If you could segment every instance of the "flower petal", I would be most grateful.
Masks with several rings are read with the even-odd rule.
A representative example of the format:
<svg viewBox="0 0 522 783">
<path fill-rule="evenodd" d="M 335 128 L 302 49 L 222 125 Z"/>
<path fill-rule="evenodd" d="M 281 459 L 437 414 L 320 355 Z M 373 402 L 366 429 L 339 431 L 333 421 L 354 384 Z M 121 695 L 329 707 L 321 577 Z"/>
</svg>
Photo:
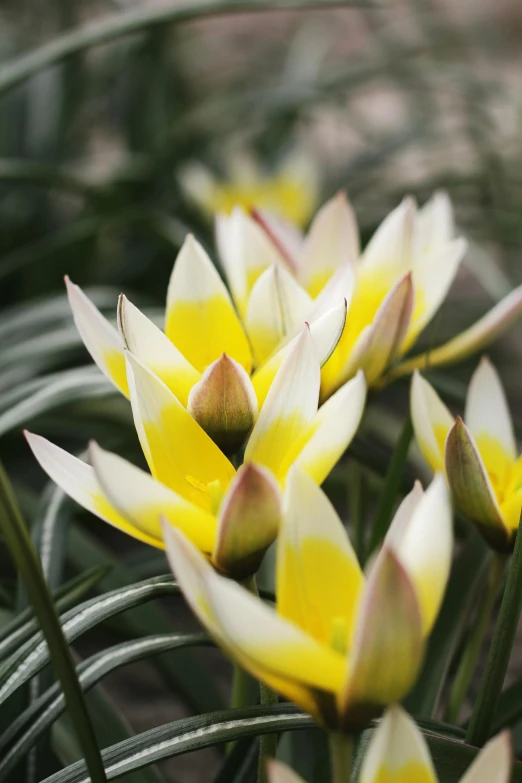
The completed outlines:
<svg viewBox="0 0 522 783">
<path fill-rule="evenodd" d="M 256 419 L 258 412 L 257 398 L 249 376 L 240 364 L 223 354 L 222 357 L 208 367 L 199 381 L 190 391 L 187 409 L 192 416 L 219 447 L 227 454 L 232 454 L 242 446 Z"/>
<path fill-rule="evenodd" d="M 145 531 L 133 525 L 116 510 L 109 502 L 105 496 L 92 467 L 57 446 L 44 438 L 26 431 L 25 436 L 32 451 L 42 468 L 57 485 L 70 497 L 83 507 L 103 520 L 125 533 L 147 544 L 158 547 L 162 546 L 161 537 L 158 537 L 156 530 Z"/>
<path fill-rule="evenodd" d="M 401 347 L 401 353 L 408 351 L 438 310 L 445 298 L 454 280 L 467 249 L 467 242 L 462 238 L 458 238 L 446 244 L 436 248 L 429 256 L 413 268 L 414 306 L 410 326 Z"/>
<path fill-rule="evenodd" d="M 391 550 L 383 549 L 371 570 L 359 609 L 351 653 L 350 670 L 340 707 L 346 731 L 357 731 L 380 712 L 383 706 L 401 700 L 415 682 L 422 661 L 424 649 L 421 614 L 414 586 L 405 569 Z"/>
<path fill-rule="evenodd" d="M 246 311 L 245 326 L 253 348 L 256 364 L 259 365 L 269 357 L 285 337 L 294 335 L 300 330 L 311 311 L 313 304 L 312 299 L 280 263 L 270 267 L 261 274 L 252 288 Z"/>
<path fill-rule="evenodd" d="M 380 276 L 386 279 L 389 285 L 394 283 L 412 269 L 413 244 L 413 234 L 416 215 L 416 203 L 411 197 L 407 197 L 384 220 L 373 235 L 364 252 L 361 261 L 361 270 L 365 275 L 378 272 Z"/>
<path fill-rule="evenodd" d="M 438 473 L 427 490 L 418 501 L 406 523 L 398 518 L 402 528 L 400 534 L 393 534 L 387 540 L 388 544 L 393 540 L 393 548 L 414 584 L 422 616 L 424 636 L 429 634 L 437 617 L 445 591 L 451 566 L 453 546 L 452 511 L 449 494 L 443 474 Z"/>
<path fill-rule="evenodd" d="M 217 574 L 198 551 L 176 529 L 165 526 L 165 538 L 170 564 L 187 600 L 201 621 L 233 657 L 245 668 L 261 680 L 268 681 L 273 677 L 283 686 L 287 679 L 292 693 L 292 684 L 297 683 L 335 692 L 342 684 L 345 668 L 344 659 L 331 650 L 323 647 L 296 627 L 278 616 L 276 612 L 236 583 Z"/>
<path fill-rule="evenodd" d="M 274 264 L 278 264 L 282 262 L 281 254 L 265 232 L 254 219 L 245 213 L 241 208 L 236 207 L 225 224 L 222 220 L 219 224 L 217 236 L 221 262 L 234 295 L 234 299 L 241 315 L 245 315 L 248 298 L 254 284 L 262 272 Z"/>
<path fill-rule="evenodd" d="M 251 351 L 240 321 L 235 311 L 226 288 L 212 262 L 199 243 L 190 234 L 177 257 L 168 287 L 165 333 L 195 369 L 201 372 L 225 352 L 237 361 L 250 373 L 252 362 Z"/>
<path fill-rule="evenodd" d="M 437 783 L 437 777 L 426 741 L 412 719 L 398 706 L 393 706 L 388 709 L 373 735 L 365 755 L 359 778 L 359 783 L 381 783 L 385 780 L 389 783 L 404 783 L 408 781 L 418 781 L 424 783 Z"/>
<path fill-rule="evenodd" d="M 269 390 L 245 450 L 245 460 L 264 465 L 271 470 L 278 479 L 284 479 L 282 471 L 289 469 L 284 458 L 307 429 L 317 411 L 319 394 L 320 370 L 316 349 L 309 329 L 306 325 L 281 365 Z"/>
<path fill-rule="evenodd" d="M 469 519 L 477 524 L 488 541 L 504 550 L 508 546 L 511 530 L 499 507 L 494 490 L 479 452 L 471 434 L 460 417 L 458 417 L 448 435 L 446 443 L 446 470 L 449 483 L 458 507 Z M 516 520 L 515 529 L 518 525 L 518 515 Z"/>
<path fill-rule="evenodd" d="M 305 783 L 300 776 L 299 776 L 288 766 L 274 759 L 268 759 L 267 764 L 268 783 Z"/>
<path fill-rule="evenodd" d="M 461 779 L 460 783 L 508 783 L 511 779 L 513 760 L 513 755 L 510 732 L 505 730 L 487 743 L 475 759 L 465 774 Z"/>
<path fill-rule="evenodd" d="M 201 374 L 187 361 L 183 355 L 157 326 L 136 307 L 122 293 L 118 305 L 118 322 L 122 339 L 127 349 L 152 370 L 168 387 L 175 394 L 182 404 L 186 407 L 190 390 L 201 379 Z"/>
<path fill-rule="evenodd" d="M 258 570 L 266 550 L 275 540 L 281 523 L 282 513 L 282 499 L 279 487 L 270 472 L 259 466 L 248 463 L 241 466 L 232 482 L 219 510 L 218 533 L 212 555 L 212 562 L 218 570 L 237 580 L 243 580 L 251 576 Z"/>
<path fill-rule="evenodd" d="M 127 353 L 129 384 L 134 421 L 146 459 L 154 477 L 189 501 L 209 512 L 212 506 L 211 488 L 220 493 L 225 492 L 235 472 L 230 462 L 161 380 L 157 377 L 133 355 Z"/>
<path fill-rule="evenodd" d="M 366 384 L 363 371 L 359 371 L 356 376 L 345 384 L 320 407 L 310 426 L 309 431 L 305 436 L 306 444 L 296 443 L 291 456 L 287 457 L 287 462 L 293 462 L 308 474 L 318 485 L 322 483 L 349 446 L 359 426 L 364 410 L 366 398 Z"/>
<path fill-rule="evenodd" d="M 415 221 L 414 234 L 414 251 L 415 259 L 419 261 L 424 256 L 428 256 L 439 247 L 451 241 L 455 235 L 455 229 L 453 211 L 451 201 L 447 193 L 443 191 L 438 191 L 417 212 Z"/>
<path fill-rule="evenodd" d="M 466 330 L 438 348 L 427 351 L 397 365 L 386 377 L 387 382 L 412 372 L 416 369 L 432 368 L 444 364 L 456 362 L 482 349 L 494 340 L 514 323 L 522 314 L 522 285 L 515 289 L 478 321 Z"/>
<path fill-rule="evenodd" d="M 91 443 L 89 451 L 90 459 L 98 482 L 108 500 L 135 528 L 156 539 L 156 546 L 164 548 L 161 517 L 179 529 L 203 552 L 210 553 L 216 543 L 217 521 L 215 517 L 189 502 L 153 478 L 147 473 L 115 454 L 104 450 L 95 443 Z"/>
<path fill-rule="evenodd" d="M 307 474 L 295 467 L 290 470 L 286 487 L 283 521 L 277 542 L 277 558 L 276 577 L 278 614 L 294 623 L 326 646 L 335 646 L 340 653 L 348 649 L 357 604 L 364 580 L 358 561 L 341 521 L 326 495 Z"/>
<path fill-rule="evenodd" d="M 316 214 L 306 238 L 298 271 L 299 280 L 313 297 L 317 296 L 324 286 L 337 270 L 345 265 L 354 265 L 359 255 L 359 243 L 357 223 L 352 207 L 344 192 L 339 192 L 336 196 L 328 201 Z"/>
<path fill-rule="evenodd" d="M 517 457 L 517 450 L 513 424 L 502 382 L 494 366 L 484 357 L 473 375 L 468 389 L 466 403 L 464 419 L 469 430 L 473 436 L 486 466 L 493 469 L 499 468 L 498 462 L 513 462 Z M 491 452 L 491 460 L 487 460 L 487 452 Z"/>
<path fill-rule="evenodd" d="M 310 323 L 310 330 L 316 349 L 320 366 L 322 367 L 335 350 L 343 331 L 346 320 L 346 301 L 343 301 L 320 317 Z M 294 349 L 299 339 L 299 334 L 277 352 L 254 373 L 252 380 L 260 408 L 262 407 L 275 376 L 283 362 Z"/>
<path fill-rule="evenodd" d="M 298 261 L 303 249 L 304 238 L 297 226 L 270 212 L 255 207 L 251 212 L 251 216 L 265 232 L 277 249 L 282 258 L 284 259 L 289 269 L 295 274 L 297 269 Z"/>
<path fill-rule="evenodd" d="M 65 280 L 69 302 L 73 315 L 75 324 L 85 345 L 95 362 L 103 373 L 125 396 L 129 396 L 122 340 L 114 326 L 107 320 L 85 294 L 80 287 L 72 283 L 66 275 Z"/>
<path fill-rule="evenodd" d="M 434 472 L 445 469 L 444 446 L 448 432 L 453 425 L 454 419 L 433 388 L 419 373 L 415 372 L 412 379 L 410 395 L 410 409 L 413 427 L 417 443 L 424 457 Z"/>
</svg>

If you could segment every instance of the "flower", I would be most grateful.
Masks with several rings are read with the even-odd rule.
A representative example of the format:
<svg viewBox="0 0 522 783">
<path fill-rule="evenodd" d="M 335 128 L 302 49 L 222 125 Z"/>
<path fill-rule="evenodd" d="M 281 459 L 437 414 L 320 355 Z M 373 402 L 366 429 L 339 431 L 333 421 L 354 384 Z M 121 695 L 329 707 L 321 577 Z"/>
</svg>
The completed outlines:
<svg viewBox="0 0 522 783">
<path fill-rule="evenodd" d="M 473 375 L 468 390 L 463 422 L 461 417 L 454 418 L 430 384 L 417 371 L 413 376 L 411 388 L 411 412 L 415 435 L 420 448 L 429 465 L 436 471 L 444 469 L 458 508 L 477 525 L 489 543 L 496 549 L 507 551 L 512 547 L 519 522 L 522 505 L 522 457 L 518 456 L 512 422 L 503 388 L 496 370 L 487 359 L 483 358 Z"/>
<path fill-rule="evenodd" d="M 438 613 L 448 577 L 452 550 L 452 521 L 448 493 L 443 476 L 436 477 L 425 494 L 418 483 L 399 508 L 384 545 L 366 578 L 363 574 L 342 524 L 324 493 L 307 474 L 294 465 L 288 477 L 285 492 L 283 520 L 277 541 L 277 610 L 272 609 L 242 587 L 216 573 L 187 538 L 169 526 L 164 531 L 170 564 L 187 600 L 196 615 L 225 651 L 252 675 L 308 711 L 321 724 L 335 730 L 360 731 L 387 704 L 403 697 L 414 683 L 423 657 L 424 642 Z"/>
<path fill-rule="evenodd" d="M 321 483 L 347 447 L 356 431 L 364 408 L 366 389 L 363 374 L 347 384 L 318 410 L 320 371 L 315 345 L 309 328 L 305 326 L 298 339 L 290 346 L 274 380 L 246 447 L 244 464 L 238 471 L 163 382 L 133 354 L 127 353 L 127 375 L 133 415 L 141 446 L 152 475 L 94 444 L 90 450 L 92 467 L 39 436 L 27 432 L 27 439 L 37 459 L 53 481 L 81 505 L 109 523 L 140 540 L 156 547 L 164 548 L 160 516 L 184 532 L 199 550 L 209 556 L 216 567 L 239 579 L 255 571 L 265 551 L 277 535 L 280 513 L 280 486 L 284 486 L 290 466 L 295 462 L 316 482 Z"/>
<path fill-rule="evenodd" d="M 389 708 L 374 733 L 366 752 L 358 779 L 360 783 L 403 783 L 414 780 L 424 783 L 437 783 L 438 779 L 426 740 L 414 722 L 398 705 Z M 512 755 L 510 735 L 508 731 L 504 731 L 491 740 L 478 754 L 467 771 L 461 779 L 459 783 L 509 783 L 512 767 Z M 302 779 L 281 762 L 270 760 L 268 764 L 268 783 L 303 783 Z"/>
<path fill-rule="evenodd" d="M 185 167 L 181 176 L 182 187 L 191 200 L 196 204 L 211 218 L 217 212 L 228 214 L 237 205 L 248 211 L 254 208 L 261 208 L 280 218 L 304 225 L 308 222 L 317 203 L 318 189 L 318 173 L 311 158 L 304 150 L 296 149 L 284 158 L 275 170 L 269 171 L 263 169 L 253 155 L 245 152 L 238 154 L 237 148 L 226 162 L 225 178 L 220 179 L 207 167 L 198 163 L 193 163 Z"/>
<path fill-rule="evenodd" d="M 267 292 L 263 305 L 266 309 L 265 323 L 272 322 L 275 307 L 282 324 L 275 341 L 259 367 L 255 370 L 250 341 L 254 335 L 246 331 L 235 310 L 227 290 L 209 257 L 194 237 L 188 236 L 177 258 L 168 288 L 165 327 L 164 333 L 122 294 L 118 307 L 118 332 L 102 315 L 79 287 L 66 278 L 69 300 L 78 331 L 95 362 L 110 381 L 128 397 L 129 389 L 124 353 L 126 349 L 163 381 L 180 402 L 215 439 L 218 445 L 228 450 L 235 450 L 246 438 L 265 399 L 276 372 L 305 323 L 304 310 L 285 288 L 284 273 L 274 270 L 274 288 Z M 346 316 L 346 304 L 340 293 L 314 314 L 309 321 L 322 365 L 331 354 L 342 332 Z"/>
<path fill-rule="evenodd" d="M 439 191 L 420 210 L 409 196 L 385 218 L 361 254 L 356 219 L 345 194 L 339 193 L 318 211 L 305 238 L 294 225 L 285 224 L 259 209 L 249 216 L 238 207 L 229 215 L 217 215 L 216 234 L 220 258 L 237 307 L 248 326 L 255 327 L 274 268 L 285 269 L 285 288 L 294 288 L 293 299 L 302 303 L 304 315 L 335 301 L 335 297 L 344 296 L 348 303 L 348 314 L 341 339 L 322 371 L 322 399 L 326 397 L 362 368 L 370 385 L 381 385 L 416 368 L 456 361 L 479 349 L 492 340 L 522 313 L 522 286 L 515 290 L 472 327 L 440 347 L 407 360 L 403 360 L 440 307 L 454 279 L 466 249 L 465 239 L 456 238 L 451 204 L 447 195 Z M 254 329 L 252 343 L 261 356 L 277 337 Z"/>
</svg>

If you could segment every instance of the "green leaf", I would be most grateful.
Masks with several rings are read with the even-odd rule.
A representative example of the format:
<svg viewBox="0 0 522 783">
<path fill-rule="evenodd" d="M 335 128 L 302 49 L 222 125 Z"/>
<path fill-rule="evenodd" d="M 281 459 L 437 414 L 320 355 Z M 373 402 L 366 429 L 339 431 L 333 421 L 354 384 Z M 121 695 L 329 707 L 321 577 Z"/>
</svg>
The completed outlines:
<svg viewBox="0 0 522 783">
<path fill-rule="evenodd" d="M 170 595 L 178 595 L 180 591 L 170 575 L 150 579 L 103 595 L 85 602 L 66 612 L 60 619 L 64 636 L 69 644 L 88 630 L 121 612 L 155 598 Z M 21 686 L 48 664 L 50 660 L 49 649 L 43 633 L 37 633 L 22 648 L 0 667 L 0 703 L 2 703 Z"/>
<path fill-rule="evenodd" d="M 87 659 L 77 667 L 78 680 L 83 691 L 87 692 L 111 672 L 125 665 L 182 647 L 190 647 L 214 644 L 205 634 L 185 634 L 173 633 L 166 635 L 126 642 L 112 647 Z M 24 757 L 43 732 L 65 711 L 66 703 L 57 683 L 45 692 L 22 713 L 0 737 L 0 779 L 15 767 L 18 762 Z"/>
<path fill-rule="evenodd" d="M 86 760 L 86 764 L 93 783 L 103 783 L 106 779 L 102 762 L 93 729 L 81 689 L 79 685 L 71 655 L 66 641 L 34 547 L 19 511 L 6 474 L 0 465 L 0 522 L 7 546 L 22 578 L 28 595 L 45 637 L 53 667 L 63 689 L 68 709 Z"/>
<path fill-rule="evenodd" d="M 56 608 L 61 611 L 66 610 L 75 605 L 107 574 L 109 567 L 105 566 L 100 566 L 91 569 L 84 573 L 70 580 L 54 592 L 53 596 Z M 0 629 L 0 658 L 4 658 L 29 639 L 38 629 L 38 623 L 34 617 L 32 608 L 28 607 L 20 613 L 9 623 Z"/>
<path fill-rule="evenodd" d="M 504 728 L 513 726 L 522 719 L 522 680 L 518 680 L 506 689 L 501 695 L 493 724 L 491 733 L 496 734 Z"/>
</svg>

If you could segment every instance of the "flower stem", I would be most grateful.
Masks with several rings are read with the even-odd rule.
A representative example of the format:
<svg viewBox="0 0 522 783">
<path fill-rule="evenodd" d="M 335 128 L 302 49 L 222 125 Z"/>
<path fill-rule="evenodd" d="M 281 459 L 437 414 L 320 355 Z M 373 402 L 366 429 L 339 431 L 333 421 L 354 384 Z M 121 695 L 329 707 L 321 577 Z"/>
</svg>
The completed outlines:
<svg viewBox="0 0 522 783">
<path fill-rule="evenodd" d="M 259 760 L 258 765 L 258 783 L 266 783 L 267 777 L 267 767 L 266 763 L 268 758 L 275 758 L 277 749 L 277 734 L 265 734 L 260 736 Z M 277 704 L 278 700 L 277 694 L 264 684 L 260 682 L 260 701 L 262 706 Z"/>
<path fill-rule="evenodd" d="M 350 783 L 351 779 L 353 754 L 353 738 L 349 735 L 336 732 L 331 732 L 330 737 L 331 778 L 332 783 Z"/>
<path fill-rule="evenodd" d="M 466 735 L 466 743 L 480 747 L 488 740 L 500 696 L 508 664 L 522 605 L 522 534 L 519 527 L 516 535 L 514 551 L 508 573 L 498 619 L 491 644 L 485 669 Z"/>
<path fill-rule="evenodd" d="M 481 605 L 472 628 L 453 683 L 445 716 L 445 720 L 449 723 L 457 723 L 464 699 L 468 691 L 471 680 L 475 671 L 479 656 L 489 624 L 492 612 L 505 571 L 506 559 L 504 555 L 493 552 L 489 573 L 487 586 L 481 601 Z"/>
</svg>

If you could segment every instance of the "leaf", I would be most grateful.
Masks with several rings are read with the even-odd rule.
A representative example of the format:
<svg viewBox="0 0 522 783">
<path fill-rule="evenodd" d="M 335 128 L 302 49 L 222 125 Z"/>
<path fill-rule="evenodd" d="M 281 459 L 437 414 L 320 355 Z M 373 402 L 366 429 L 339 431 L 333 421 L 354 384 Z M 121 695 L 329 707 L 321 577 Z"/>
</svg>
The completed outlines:
<svg viewBox="0 0 522 783">
<path fill-rule="evenodd" d="M 179 595 L 179 589 L 170 576 L 163 576 L 150 579 L 103 595 L 80 604 L 60 617 L 62 628 L 66 641 L 70 643 L 88 630 L 115 615 L 140 604 L 161 596 Z M 49 650 L 42 632 L 34 635 L 22 648 L 0 667 L 0 703 L 2 703 L 21 686 L 48 664 L 50 660 Z"/>
<path fill-rule="evenodd" d="M 66 610 L 73 606 L 99 582 L 107 573 L 109 566 L 98 566 L 68 581 L 53 594 L 56 608 L 61 611 Z M 9 623 L 0 629 L 0 658 L 4 658 L 25 642 L 32 635 L 38 630 L 38 624 L 34 616 L 32 608 L 28 607 L 20 613 Z"/>
<path fill-rule="evenodd" d="M 504 728 L 508 727 L 512 727 L 522 719 L 522 680 L 518 680 L 506 689 L 501 695 L 492 728 L 492 734 L 496 734 Z"/>
<path fill-rule="evenodd" d="M 57 676 L 61 684 L 67 704 L 93 783 L 103 783 L 106 779 L 91 721 L 76 674 L 73 662 L 35 550 L 18 508 L 7 476 L 0 464 L 0 523 L 7 546 L 19 572 L 46 640 L 45 645 Z"/>
<path fill-rule="evenodd" d="M 179 648 L 206 645 L 211 645 L 212 641 L 204 634 L 187 634 L 173 633 L 119 644 L 93 656 L 81 663 L 77 668 L 78 680 L 84 693 L 92 688 L 103 678 L 118 668 L 143 659 Z M 55 684 L 44 693 L 23 712 L 0 737 L 0 779 L 14 768 L 19 761 L 23 758 L 38 739 L 66 709 L 64 697 L 60 691 L 59 684 Z"/>
<path fill-rule="evenodd" d="M 312 718 L 288 703 L 263 707 L 258 706 L 218 712 L 176 721 L 145 732 L 102 751 L 108 780 L 114 780 L 134 770 L 161 760 L 226 742 L 273 732 L 293 731 L 315 726 Z M 421 720 L 420 725 L 427 741 L 442 783 L 459 783 L 460 778 L 479 750 L 453 738 L 433 733 L 439 728 L 449 728 L 430 720 L 426 725 Z M 46 778 L 40 783 L 90 783 L 84 762 L 78 762 Z M 355 770 L 360 767 L 361 760 L 373 733 L 373 728 L 362 733 L 355 755 Z M 522 764 L 516 763 L 512 783 L 522 783 Z"/>
</svg>

